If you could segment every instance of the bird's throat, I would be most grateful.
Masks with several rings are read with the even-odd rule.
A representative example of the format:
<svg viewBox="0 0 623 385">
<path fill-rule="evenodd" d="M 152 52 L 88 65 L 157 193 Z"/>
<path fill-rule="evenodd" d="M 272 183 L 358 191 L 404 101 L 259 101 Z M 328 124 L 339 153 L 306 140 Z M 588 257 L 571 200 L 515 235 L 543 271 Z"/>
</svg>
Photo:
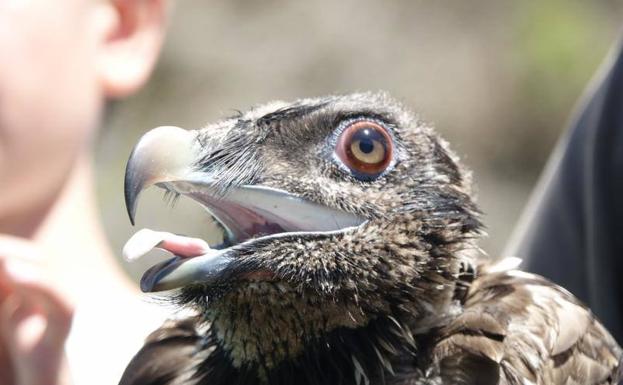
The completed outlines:
<svg viewBox="0 0 623 385">
<path fill-rule="evenodd" d="M 313 293 L 302 293 L 294 290 L 285 282 L 274 281 L 270 282 L 250 282 L 243 287 L 230 292 L 225 295 L 207 309 L 204 314 L 218 343 L 227 353 L 234 367 L 255 366 L 272 369 L 284 361 L 297 358 L 308 344 L 341 327 L 355 329 L 366 325 L 368 320 L 361 310 L 353 306 L 340 305 L 336 302 L 328 305 Z"/>
<path fill-rule="evenodd" d="M 356 327 L 338 327 L 320 337 L 303 342 L 301 330 L 293 333 L 279 329 L 278 325 L 260 333 L 253 333 L 253 339 L 260 347 L 254 347 L 251 339 L 240 340 L 236 335 L 252 334 L 237 325 L 224 331 L 217 328 L 218 320 L 210 328 L 206 337 L 204 350 L 197 358 L 203 357 L 200 363 L 195 366 L 199 372 L 198 383 L 208 383 L 216 385 L 234 383 L 243 385 L 264 383 L 273 385 L 298 384 L 336 384 L 351 385 L 377 382 L 393 373 L 402 371 L 416 364 L 416 342 L 405 325 L 401 325 L 396 319 L 382 318 L 371 320 L 364 326 Z M 295 346 L 301 346 L 297 352 L 291 349 Z M 296 340 L 298 345 L 292 345 L 291 339 Z M 259 338 L 269 338 L 260 342 Z"/>
</svg>

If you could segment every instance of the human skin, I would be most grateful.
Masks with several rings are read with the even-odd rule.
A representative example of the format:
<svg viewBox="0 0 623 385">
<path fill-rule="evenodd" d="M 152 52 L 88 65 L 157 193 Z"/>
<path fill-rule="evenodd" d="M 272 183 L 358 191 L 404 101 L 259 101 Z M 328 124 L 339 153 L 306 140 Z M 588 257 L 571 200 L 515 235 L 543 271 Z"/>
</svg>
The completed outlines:
<svg viewBox="0 0 623 385">
<path fill-rule="evenodd" d="M 153 63 L 162 31 L 154 25 L 161 16 L 162 1 L 150 0 L 146 1 L 126 0 L 107 1 L 89 0 L 64 0 L 51 2 L 43 0 L 10 0 L 0 3 L 0 178 L 3 186 L 0 203 L 0 232 L 31 236 L 57 197 L 81 151 L 87 150 L 98 124 L 105 98 L 124 96 L 133 92 L 144 82 Z"/>
<path fill-rule="evenodd" d="M 145 83 L 153 67 L 163 38 L 166 10 L 166 0 L 8 0 L 0 2 L 0 333 L 0 384 L 64 384 L 68 382 L 63 362 L 63 343 L 70 329 L 74 305 L 115 285 L 109 295 L 121 295 L 132 288 L 116 265 L 99 224 L 92 183 L 91 146 L 106 100 L 132 94 Z M 97 269 L 97 278 L 91 272 Z"/>
</svg>

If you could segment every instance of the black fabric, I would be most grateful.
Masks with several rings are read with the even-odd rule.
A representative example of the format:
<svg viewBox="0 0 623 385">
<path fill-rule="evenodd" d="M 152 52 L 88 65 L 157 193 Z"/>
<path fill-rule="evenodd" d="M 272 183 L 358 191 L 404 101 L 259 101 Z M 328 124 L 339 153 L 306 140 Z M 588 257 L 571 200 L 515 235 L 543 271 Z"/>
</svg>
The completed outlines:
<svg viewBox="0 0 623 385">
<path fill-rule="evenodd" d="M 507 253 L 524 259 L 524 269 L 544 276 L 563 286 L 587 303 L 619 342 L 623 344 L 623 51 L 620 43 L 607 62 L 573 123 L 558 145 L 524 215 Z"/>
</svg>

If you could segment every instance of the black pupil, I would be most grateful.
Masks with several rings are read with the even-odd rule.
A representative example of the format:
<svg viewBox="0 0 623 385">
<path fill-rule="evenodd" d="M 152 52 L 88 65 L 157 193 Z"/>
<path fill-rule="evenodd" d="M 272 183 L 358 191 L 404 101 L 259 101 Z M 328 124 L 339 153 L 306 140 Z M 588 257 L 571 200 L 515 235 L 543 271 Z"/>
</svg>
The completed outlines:
<svg viewBox="0 0 623 385">
<path fill-rule="evenodd" d="M 374 144 L 372 140 L 370 139 L 364 139 L 359 142 L 359 148 L 363 153 L 368 154 L 372 152 L 374 148 Z"/>
</svg>

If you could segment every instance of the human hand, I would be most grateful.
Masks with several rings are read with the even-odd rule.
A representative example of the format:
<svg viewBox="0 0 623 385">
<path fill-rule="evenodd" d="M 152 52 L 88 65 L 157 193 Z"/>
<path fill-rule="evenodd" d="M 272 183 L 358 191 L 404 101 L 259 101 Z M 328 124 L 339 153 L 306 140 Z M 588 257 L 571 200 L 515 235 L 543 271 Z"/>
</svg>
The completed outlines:
<svg viewBox="0 0 623 385">
<path fill-rule="evenodd" d="M 43 253 L 30 241 L 4 235 L 0 235 L 0 385 L 66 385 L 70 383 L 68 370 L 65 361 L 64 344 L 70 329 L 73 311 L 72 306 L 53 284 L 53 280 L 43 265 Z"/>
</svg>

